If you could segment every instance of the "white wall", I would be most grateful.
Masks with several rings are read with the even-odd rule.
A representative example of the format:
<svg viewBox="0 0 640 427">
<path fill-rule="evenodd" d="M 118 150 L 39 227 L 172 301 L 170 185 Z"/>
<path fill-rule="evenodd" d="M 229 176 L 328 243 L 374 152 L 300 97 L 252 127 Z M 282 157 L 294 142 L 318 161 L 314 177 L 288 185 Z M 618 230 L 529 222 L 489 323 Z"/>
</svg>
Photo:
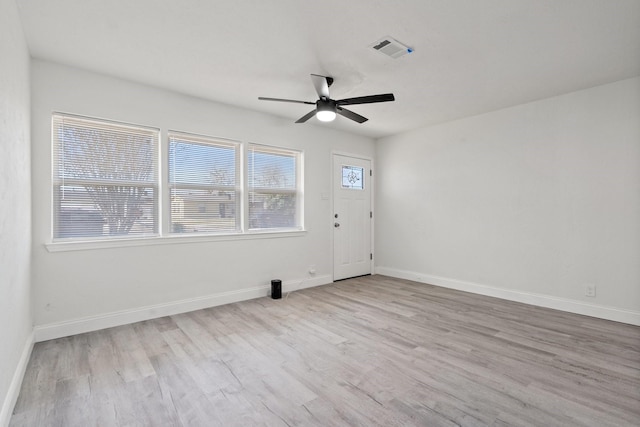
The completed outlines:
<svg viewBox="0 0 640 427">
<path fill-rule="evenodd" d="M 0 406 L 0 425 L 7 424 L 16 399 L 31 347 L 32 322 L 30 304 L 31 206 L 30 193 L 30 130 L 29 55 L 22 31 L 15 2 L 11 0 L 0 0 Z"/>
<path fill-rule="evenodd" d="M 219 104 L 44 61 L 34 60 L 32 64 L 33 208 L 33 258 L 34 308 L 37 340 L 171 312 L 266 294 L 266 288 L 272 278 L 283 279 L 284 289 L 330 282 L 332 271 L 330 200 L 321 198 L 322 193 L 331 193 L 331 150 L 339 150 L 373 157 L 375 149 L 373 140 L 307 124 L 295 124 L 288 120 Z M 170 129 L 305 150 L 305 233 L 301 236 L 244 240 L 210 241 L 59 252 L 49 252 L 45 246 L 51 240 L 51 114 L 54 110 L 157 127 L 164 133 Z M 317 272 L 313 277 L 307 272 L 312 264 Z"/>
<path fill-rule="evenodd" d="M 640 78 L 635 78 L 381 139 L 377 143 L 377 244 L 376 271 L 381 273 L 638 324 L 640 320 Z M 596 284 L 596 298 L 585 297 L 585 284 Z"/>
</svg>

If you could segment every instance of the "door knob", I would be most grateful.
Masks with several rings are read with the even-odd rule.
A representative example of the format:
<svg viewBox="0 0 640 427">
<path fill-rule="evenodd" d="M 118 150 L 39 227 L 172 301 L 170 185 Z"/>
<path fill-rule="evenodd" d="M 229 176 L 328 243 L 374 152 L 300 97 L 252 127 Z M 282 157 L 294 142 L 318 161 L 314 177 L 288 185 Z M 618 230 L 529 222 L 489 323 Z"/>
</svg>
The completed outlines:
<svg viewBox="0 0 640 427">
<path fill-rule="evenodd" d="M 337 221 L 336 223 L 335 221 L 334 226 L 336 228 L 340 227 L 340 225 Z"/>
</svg>

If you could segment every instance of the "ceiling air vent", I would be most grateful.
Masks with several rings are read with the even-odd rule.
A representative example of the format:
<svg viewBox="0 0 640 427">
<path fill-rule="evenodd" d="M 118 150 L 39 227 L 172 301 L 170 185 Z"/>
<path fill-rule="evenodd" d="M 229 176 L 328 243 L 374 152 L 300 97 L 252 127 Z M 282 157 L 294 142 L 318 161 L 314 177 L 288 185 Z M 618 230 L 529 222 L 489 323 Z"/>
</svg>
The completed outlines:
<svg viewBox="0 0 640 427">
<path fill-rule="evenodd" d="M 385 37 L 376 42 L 371 46 L 373 49 L 390 57 L 396 59 L 409 53 L 413 53 L 413 49 L 409 47 L 404 45 L 396 40 L 390 37 Z"/>
</svg>

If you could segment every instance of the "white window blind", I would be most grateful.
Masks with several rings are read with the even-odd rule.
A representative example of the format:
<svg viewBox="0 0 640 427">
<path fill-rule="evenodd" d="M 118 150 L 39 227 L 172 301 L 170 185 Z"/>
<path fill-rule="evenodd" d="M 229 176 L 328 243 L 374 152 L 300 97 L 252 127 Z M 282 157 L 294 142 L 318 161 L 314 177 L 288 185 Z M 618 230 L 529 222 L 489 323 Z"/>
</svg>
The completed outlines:
<svg viewBox="0 0 640 427">
<path fill-rule="evenodd" d="M 249 218 L 249 229 L 253 230 L 266 229 L 301 228 L 301 201 L 300 168 L 300 153 L 296 151 L 280 149 L 253 144 L 248 147 L 247 169 L 249 200 L 248 212 Z"/>
<path fill-rule="evenodd" d="M 54 113 L 52 121 L 53 157 L 53 239 L 95 239 L 155 235 L 158 231 L 158 193 L 157 152 L 160 132 L 155 129 Z"/>
<path fill-rule="evenodd" d="M 240 231 L 241 227 L 239 203 L 241 199 L 239 184 L 239 144 L 196 135 L 169 132 L 169 178 L 171 207 L 170 211 L 171 233 L 228 232 Z"/>
</svg>

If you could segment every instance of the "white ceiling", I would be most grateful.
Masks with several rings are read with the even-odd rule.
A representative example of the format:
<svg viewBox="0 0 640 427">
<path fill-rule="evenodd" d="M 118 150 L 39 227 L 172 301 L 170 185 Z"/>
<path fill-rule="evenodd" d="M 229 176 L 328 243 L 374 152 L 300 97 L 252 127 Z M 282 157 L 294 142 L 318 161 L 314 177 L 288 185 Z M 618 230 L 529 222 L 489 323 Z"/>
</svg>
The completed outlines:
<svg viewBox="0 0 640 427">
<path fill-rule="evenodd" d="M 380 137 L 427 125 L 435 124 L 640 75 L 640 0 L 325 0 L 321 1 L 281 0 L 17 0 L 31 56 L 67 64 L 173 90 L 211 100 L 286 117 L 293 122 L 312 109 L 307 105 L 257 101 L 258 96 L 275 97 L 315 101 L 316 95 L 308 74 L 314 73 L 335 77 L 331 92 L 332 99 L 393 92 L 397 102 L 353 106 L 348 108 L 371 119 L 360 125 L 339 116 L 334 123 L 322 124 L 313 118 L 304 125 L 328 126 L 372 137 Z M 384 36 L 391 36 L 413 48 L 416 52 L 394 60 L 372 50 L 369 46 Z"/>
</svg>

